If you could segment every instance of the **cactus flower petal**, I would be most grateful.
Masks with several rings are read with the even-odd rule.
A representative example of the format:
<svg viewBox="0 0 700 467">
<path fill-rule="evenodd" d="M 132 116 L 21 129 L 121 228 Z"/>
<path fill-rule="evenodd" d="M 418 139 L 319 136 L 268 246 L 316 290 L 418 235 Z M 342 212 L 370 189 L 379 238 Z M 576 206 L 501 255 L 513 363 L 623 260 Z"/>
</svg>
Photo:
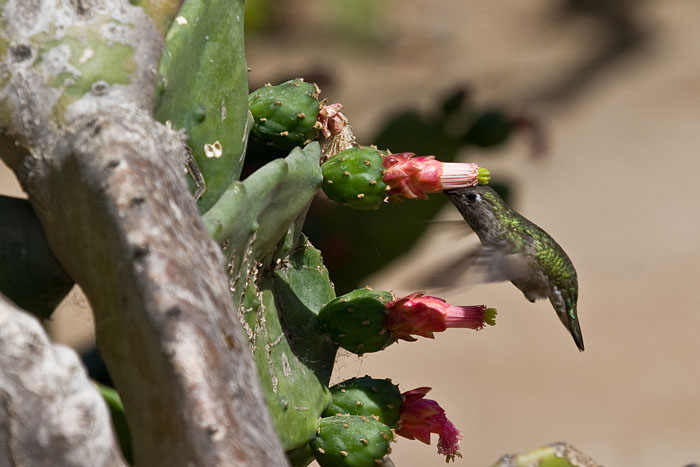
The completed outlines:
<svg viewBox="0 0 700 467">
<path fill-rule="evenodd" d="M 436 401 L 423 398 L 432 389 L 424 386 L 401 394 L 404 400 L 400 410 L 399 428 L 395 431 L 399 435 L 411 439 L 416 439 L 430 445 L 430 434 L 435 433 L 439 435 L 438 448 L 438 453 L 446 456 L 446 460 L 450 461 L 462 456 L 459 452 L 460 442 L 463 436 L 453 423 L 447 418 L 445 412 Z"/>
<path fill-rule="evenodd" d="M 434 332 L 440 332 L 450 328 L 468 328 L 477 330 L 482 329 L 485 323 L 494 325 L 495 310 L 482 305 L 470 306 L 458 306 L 450 305 L 444 300 L 438 297 L 426 296 L 420 292 L 416 292 L 404 297 L 386 303 L 387 315 L 384 321 L 384 326 L 392 335 L 396 339 L 411 341 L 416 339 L 411 335 L 417 335 L 430 338 L 434 337 Z"/>
<path fill-rule="evenodd" d="M 384 171 L 383 180 L 390 187 L 389 198 L 396 199 L 402 196 L 411 199 L 427 199 L 427 193 L 434 193 L 449 189 L 453 189 L 476 185 L 478 183 L 479 167 L 472 163 L 446 163 L 436 160 L 434 156 L 427 156 L 413 157 L 414 153 L 385 154 L 383 161 Z"/>
</svg>

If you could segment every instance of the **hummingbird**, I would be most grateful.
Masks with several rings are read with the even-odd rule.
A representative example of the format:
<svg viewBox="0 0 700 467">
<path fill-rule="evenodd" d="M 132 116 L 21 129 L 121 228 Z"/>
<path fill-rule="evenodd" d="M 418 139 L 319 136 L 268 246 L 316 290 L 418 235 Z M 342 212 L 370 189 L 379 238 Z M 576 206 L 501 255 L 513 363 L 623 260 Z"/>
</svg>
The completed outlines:
<svg viewBox="0 0 700 467">
<path fill-rule="evenodd" d="M 578 284 L 576 271 L 570 259 L 556 241 L 545 231 L 509 207 L 493 189 L 484 185 L 444 191 L 480 240 L 481 245 L 474 260 L 476 265 L 484 268 L 487 281 L 499 281 L 510 280 L 531 303 L 540 298 L 548 298 L 561 321 L 571 334 L 579 350 L 585 350 L 577 313 Z"/>
</svg>

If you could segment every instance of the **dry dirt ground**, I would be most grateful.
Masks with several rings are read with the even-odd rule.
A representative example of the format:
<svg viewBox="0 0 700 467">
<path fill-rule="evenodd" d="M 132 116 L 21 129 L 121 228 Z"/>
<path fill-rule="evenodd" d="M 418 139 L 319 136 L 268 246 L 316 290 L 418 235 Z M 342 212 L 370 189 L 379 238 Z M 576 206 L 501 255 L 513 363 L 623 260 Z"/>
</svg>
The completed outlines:
<svg viewBox="0 0 700 467">
<path fill-rule="evenodd" d="M 496 157 L 470 151 L 469 158 L 518 183 L 518 210 L 547 230 L 562 244 L 577 267 L 580 285 L 579 310 L 587 351 L 579 353 L 547 302 L 529 303 L 511 284 L 491 284 L 453 290 L 442 295 L 455 304 L 484 303 L 499 308 L 498 325 L 480 332 L 451 330 L 435 339 L 397 345 L 359 360 L 348 356 L 340 360 L 335 380 L 366 374 L 391 378 L 405 390 L 426 385 L 464 435 L 462 455 L 455 465 L 488 466 L 503 454 L 565 439 L 606 466 L 677 467 L 700 461 L 700 239 L 700 137 L 700 3 L 695 0 L 637 1 L 450 1 L 406 0 L 390 2 L 384 29 L 389 41 L 380 47 L 358 48 L 331 40 L 320 41 L 306 27 L 283 37 L 251 40 L 248 54 L 252 81 L 324 65 L 339 77 L 331 98 L 342 101 L 360 136 L 368 133 L 391 112 L 407 106 L 427 108 L 438 94 L 459 83 L 471 82 L 478 102 L 499 102 L 538 113 L 546 122 L 551 148 L 545 160 L 533 164 L 522 141 L 515 142 Z M 412 280 L 430 265 L 466 248 L 473 239 L 456 242 L 454 233 L 435 228 L 417 249 L 367 281 L 372 287 L 410 293 Z M 393 460 L 401 467 L 443 465 L 433 446 L 403 440 L 394 446 Z M 78 319 L 63 327 L 55 323 L 55 338 L 85 345 L 62 330 L 89 326 L 88 308 L 78 306 Z M 5 169 L 0 172 L 1 193 L 20 193 Z M 451 208 L 441 214 L 447 219 L 458 216 Z M 318 26 L 323 18 L 311 16 Z"/>
</svg>

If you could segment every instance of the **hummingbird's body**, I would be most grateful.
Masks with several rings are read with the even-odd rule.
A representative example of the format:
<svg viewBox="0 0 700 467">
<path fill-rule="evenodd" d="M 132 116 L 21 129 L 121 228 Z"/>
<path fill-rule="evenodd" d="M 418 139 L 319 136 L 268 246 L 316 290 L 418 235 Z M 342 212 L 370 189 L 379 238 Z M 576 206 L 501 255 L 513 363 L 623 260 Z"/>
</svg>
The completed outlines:
<svg viewBox="0 0 700 467">
<path fill-rule="evenodd" d="M 564 251 L 549 234 L 507 206 L 494 190 L 486 186 L 475 186 L 445 192 L 480 239 L 483 248 L 478 260 L 488 271 L 487 281 L 510 280 L 532 302 L 540 298 L 549 298 L 560 319 L 570 332 L 578 348 L 583 352 L 584 346 L 577 314 L 578 285 L 576 272 L 572 263 Z"/>
</svg>

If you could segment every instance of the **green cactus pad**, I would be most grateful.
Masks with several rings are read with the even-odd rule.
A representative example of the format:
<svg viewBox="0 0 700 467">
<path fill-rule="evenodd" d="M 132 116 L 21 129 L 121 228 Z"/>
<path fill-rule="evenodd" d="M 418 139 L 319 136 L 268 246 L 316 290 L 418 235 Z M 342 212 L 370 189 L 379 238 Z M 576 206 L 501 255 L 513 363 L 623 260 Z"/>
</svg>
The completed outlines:
<svg viewBox="0 0 700 467">
<path fill-rule="evenodd" d="M 323 412 L 324 416 L 328 416 L 344 414 L 370 416 L 390 427 L 396 428 L 399 420 L 401 404 L 403 400 L 397 385 L 388 380 L 376 379 L 367 376 L 359 378 L 353 378 L 337 384 L 330 388 L 332 396 L 331 405 Z"/>
<path fill-rule="evenodd" d="M 315 84 L 305 82 L 301 79 L 294 79 L 275 86 L 267 85 L 252 92 L 249 96 L 249 107 L 254 119 L 254 125 L 251 133 L 252 137 L 261 142 L 275 146 L 282 149 L 289 149 L 306 144 L 318 136 L 318 128 L 317 119 L 320 105 L 319 100 L 320 91 Z"/>
<path fill-rule="evenodd" d="M 389 427 L 372 418 L 354 415 L 322 417 L 316 438 L 310 442 L 312 453 L 321 467 L 374 467 L 380 464 L 385 455 L 389 452 L 390 443 L 393 438 L 393 433 Z"/>
<path fill-rule="evenodd" d="M 284 303 L 275 293 L 275 288 L 280 286 L 271 275 L 265 274 L 255 283 L 251 281 L 243 298 L 242 307 L 245 323 L 244 327 L 253 348 L 253 354 L 269 412 L 275 425 L 280 440 L 285 451 L 296 448 L 312 439 L 318 427 L 318 418 L 330 401 L 330 394 L 325 382 L 320 380 L 313 368 L 309 367 L 304 360 L 314 355 L 298 354 L 298 349 L 292 346 L 281 323 L 280 317 Z M 314 346 L 313 351 L 322 352 L 324 344 L 316 341 L 324 337 L 318 332 L 309 331 L 310 346 Z M 330 358 L 331 363 L 335 355 L 334 348 L 326 339 L 326 352 L 319 354 L 318 358 Z M 325 362 L 325 367 L 329 366 L 329 362 Z"/>
<path fill-rule="evenodd" d="M 322 167 L 324 179 L 323 188 L 326 195 L 331 199 L 345 204 L 356 209 L 362 209 L 366 210 L 380 208 L 387 195 L 387 186 L 382 179 L 384 171 L 381 152 L 371 147 L 358 147 L 348 149 L 340 152 L 325 162 Z"/>
<path fill-rule="evenodd" d="M 393 296 L 388 292 L 365 289 L 358 289 L 335 299 L 331 301 L 322 308 L 318 315 L 322 330 L 330 335 L 332 341 L 349 351 L 359 354 L 379 351 L 392 342 L 392 335 L 386 331 L 383 324 L 386 313 L 385 303 L 392 300 Z"/>
<path fill-rule="evenodd" d="M 588 456 L 567 443 L 558 442 L 532 450 L 526 453 L 515 455 L 505 455 L 495 464 L 491 467 L 527 467 L 531 466 L 544 467 L 599 467 L 598 463 Z"/>
<path fill-rule="evenodd" d="M 186 130 L 189 146 L 206 185 L 206 190 L 197 203 L 201 213 L 205 213 L 240 175 L 251 124 L 247 107 L 248 86 L 243 37 L 244 0 L 187 0 L 178 12 L 178 17 L 166 35 L 165 48 L 159 67 L 161 78 L 154 106 L 154 117 L 162 122 L 170 121 L 174 128 Z M 196 188 L 192 178 L 188 177 L 191 190 Z"/>
</svg>

